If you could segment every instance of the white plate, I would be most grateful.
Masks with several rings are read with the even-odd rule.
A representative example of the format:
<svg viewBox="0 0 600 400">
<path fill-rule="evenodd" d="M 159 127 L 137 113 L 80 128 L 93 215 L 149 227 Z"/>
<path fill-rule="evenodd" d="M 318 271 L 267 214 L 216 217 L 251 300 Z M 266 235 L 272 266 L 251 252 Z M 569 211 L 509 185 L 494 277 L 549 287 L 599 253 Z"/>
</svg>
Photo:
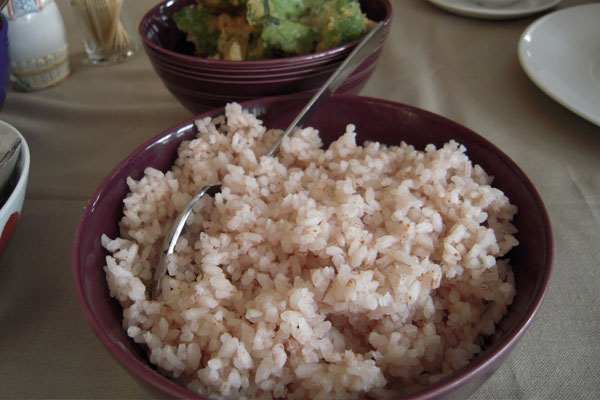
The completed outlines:
<svg viewBox="0 0 600 400">
<path fill-rule="evenodd" d="M 579 115 L 600 126 L 600 4 L 592 4 L 569 8 L 550 14 L 534 22 L 522 35 L 519 45 L 519 58 L 522 66 L 533 82 L 552 98 Z"/>
<path fill-rule="evenodd" d="M 459 15 L 484 19 L 511 19 L 525 17 L 551 9 L 559 4 L 562 0 L 520 0 L 505 6 L 496 6 L 494 7 L 483 5 L 476 0 L 427 0 L 441 8 L 448 11 Z"/>
</svg>

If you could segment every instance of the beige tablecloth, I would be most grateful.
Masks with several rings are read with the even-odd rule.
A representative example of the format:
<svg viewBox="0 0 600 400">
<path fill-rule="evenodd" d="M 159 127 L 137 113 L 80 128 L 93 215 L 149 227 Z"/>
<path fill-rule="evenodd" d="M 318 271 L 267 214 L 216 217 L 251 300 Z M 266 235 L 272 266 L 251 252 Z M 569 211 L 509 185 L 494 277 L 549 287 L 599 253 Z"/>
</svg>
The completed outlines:
<svg viewBox="0 0 600 400">
<path fill-rule="evenodd" d="M 396 0 L 394 27 L 377 70 L 363 93 L 422 107 L 455 120 L 482 134 L 510 155 L 535 182 L 549 210 L 554 227 L 556 244 L 555 271 L 547 298 L 534 323 L 502 368 L 474 395 L 472 399 L 594 399 L 600 397 L 600 173 L 600 128 L 583 120 L 548 98 L 529 81 L 517 62 L 516 47 L 520 34 L 533 19 L 493 22 L 462 18 L 441 11 L 422 0 Z M 191 115 L 164 89 L 143 52 L 121 66 L 93 67 L 81 65 L 82 51 L 66 0 L 61 2 L 73 50 L 73 75 L 53 89 L 32 93 L 10 93 L 1 118 L 20 128 L 31 146 L 32 168 L 24 215 L 6 252 L 0 256 L 0 397 L 13 398 L 140 398 L 149 396 L 105 350 L 85 322 L 75 297 L 69 255 L 74 230 L 85 203 L 103 177 L 141 141 Z M 154 0 L 128 1 L 135 22 Z M 563 7 L 590 2 L 564 0 Z"/>
</svg>

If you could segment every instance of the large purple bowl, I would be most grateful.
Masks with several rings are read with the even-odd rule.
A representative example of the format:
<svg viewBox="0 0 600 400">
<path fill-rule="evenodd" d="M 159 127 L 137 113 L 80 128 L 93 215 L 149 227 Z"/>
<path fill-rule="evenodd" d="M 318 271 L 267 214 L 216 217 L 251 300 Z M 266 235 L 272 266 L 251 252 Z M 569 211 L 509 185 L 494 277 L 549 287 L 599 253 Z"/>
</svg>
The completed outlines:
<svg viewBox="0 0 600 400">
<path fill-rule="evenodd" d="M 9 76 L 9 59 L 8 36 L 8 22 L 6 18 L 0 12 L 0 109 L 2 109 L 6 96 L 7 85 Z"/>
<path fill-rule="evenodd" d="M 488 346 L 465 368 L 418 393 L 403 398 L 418 400 L 438 398 L 461 399 L 472 393 L 497 369 L 530 325 L 546 291 L 552 267 L 553 247 L 551 227 L 543 202 L 531 182 L 515 163 L 495 146 L 467 128 L 434 114 L 412 107 L 387 101 L 355 96 L 336 96 L 319 108 L 308 123 L 320 130 L 325 143 L 331 142 L 343 131 L 346 123 L 356 123 L 359 140 L 373 140 L 394 145 L 405 141 L 421 149 L 428 143 L 439 145 L 453 139 L 467 146 L 469 157 L 495 177 L 494 184 L 503 191 L 519 209 L 515 222 L 520 243 L 509 255 L 514 269 L 517 291 L 515 299 L 506 316 L 500 323 L 497 334 L 490 338 Z M 122 216 L 123 199 L 128 191 L 126 177 L 140 178 L 145 168 L 152 166 L 166 172 L 176 158 L 178 145 L 184 140 L 192 138 L 196 133 L 193 121 L 189 120 L 163 132 L 139 146 L 105 178 L 87 206 L 77 230 L 72 252 L 72 263 L 77 293 L 86 317 L 99 339 L 116 359 L 136 378 L 162 395 L 180 398 L 202 398 L 163 376 L 148 363 L 144 350 L 128 338 L 122 327 L 122 309 L 116 301 L 110 298 L 103 270 L 106 253 L 101 247 L 100 236 L 104 233 L 112 237 L 119 235 L 118 222 Z M 266 111 L 262 118 L 268 127 L 284 128 L 304 104 L 302 100 L 269 98 L 244 103 L 244 107 L 260 107 Z M 197 117 L 221 115 L 224 109 L 217 109 Z"/>
</svg>

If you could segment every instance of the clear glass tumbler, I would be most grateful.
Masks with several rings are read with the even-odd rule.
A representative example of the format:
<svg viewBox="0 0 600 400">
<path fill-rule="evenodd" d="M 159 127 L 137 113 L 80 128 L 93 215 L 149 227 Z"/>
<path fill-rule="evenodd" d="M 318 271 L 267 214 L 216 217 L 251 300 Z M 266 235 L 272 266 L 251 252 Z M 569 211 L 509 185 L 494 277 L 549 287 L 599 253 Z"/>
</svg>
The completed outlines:
<svg viewBox="0 0 600 400">
<path fill-rule="evenodd" d="M 71 5 L 74 10 L 82 32 L 84 45 L 89 61 L 93 64 L 117 63 L 125 60 L 134 54 L 138 48 L 137 35 L 127 14 L 126 4 L 125 0 L 71 0 Z"/>
</svg>

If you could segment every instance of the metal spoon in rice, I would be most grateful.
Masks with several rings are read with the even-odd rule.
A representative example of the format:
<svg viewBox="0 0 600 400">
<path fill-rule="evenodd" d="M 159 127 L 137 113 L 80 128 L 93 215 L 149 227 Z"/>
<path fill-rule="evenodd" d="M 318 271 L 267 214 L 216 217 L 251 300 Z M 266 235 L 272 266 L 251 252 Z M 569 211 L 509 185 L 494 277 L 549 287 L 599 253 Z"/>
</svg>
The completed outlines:
<svg viewBox="0 0 600 400">
<path fill-rule="evenodd" d="M 266 156 L 273 156 L 277 153 L 284 138 L 288 136 L 305 122 L 315 110 L 321 102 L 329 98 L 343 83 L 349 76 L 362 62 L 376 51 L 382 43 L 385 36 L 385 24 L 381 22 L 373 27 L 358 44 L 354 50 L 344 61 L 328 80 L 310 100 L 284 132 L 276 141 Z M 164 240 L 162 245 L 159 262 L 154 272 L 154 277 L 152 293 L 152 299 L 160 298 L 162 291 L 162 280 L 167 270 L 167 259 L 174 254 L 177 242 L 182 233 L 187 221 L 192 214 L 194 206 L 206 195 L 213 195 L 221 191 L 221 184 L 203 186 L 196 194 L 177 218 Z"/>
</svg>

